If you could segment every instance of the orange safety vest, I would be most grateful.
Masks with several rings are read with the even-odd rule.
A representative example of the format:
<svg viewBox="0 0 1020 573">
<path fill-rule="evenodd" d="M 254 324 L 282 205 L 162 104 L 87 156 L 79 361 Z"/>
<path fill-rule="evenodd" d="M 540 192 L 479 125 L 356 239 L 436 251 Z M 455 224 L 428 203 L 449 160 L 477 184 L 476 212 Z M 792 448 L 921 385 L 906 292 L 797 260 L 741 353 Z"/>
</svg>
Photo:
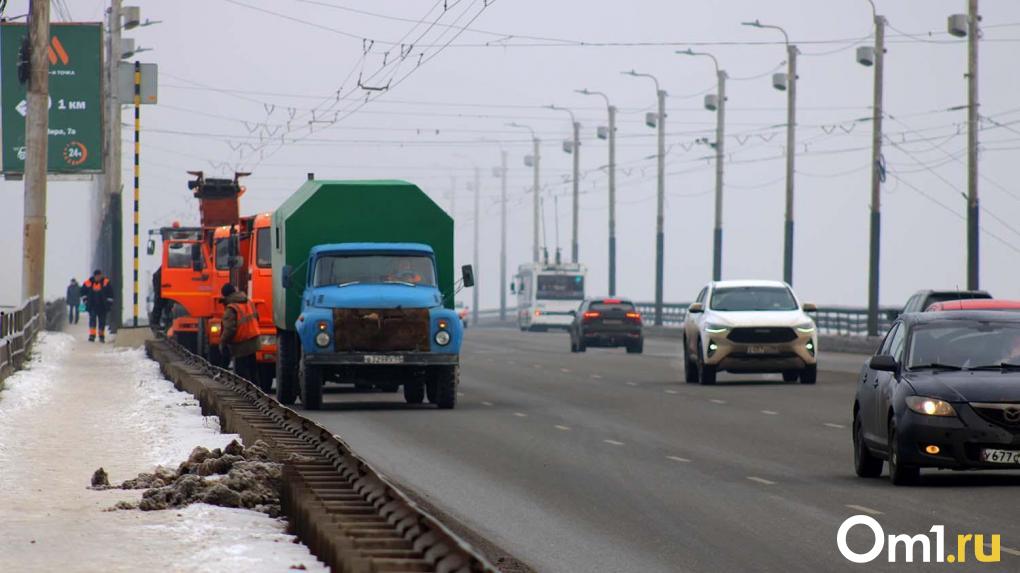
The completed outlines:
<svg viewBox="0 0 1020 573">
<path fill-rule="evenodd" d="M 101 282 L 95 282 L 90 276 L 85 282 L 85 286 L 90 289 L 97 292 L 109 284 L 109 279 L 106 277 L 103 278 Z"/>
<path fill-rule="evenodd" d="M 233 309 L 237 317 L 237 330 L 230 344 L 239 344 L 245 341 L 255 338 L 259 336 L 258 323 L 258 318 L 253 305 L 250 301 L 243 303 L 231 303 L 227 307 Z"/>
</svg>

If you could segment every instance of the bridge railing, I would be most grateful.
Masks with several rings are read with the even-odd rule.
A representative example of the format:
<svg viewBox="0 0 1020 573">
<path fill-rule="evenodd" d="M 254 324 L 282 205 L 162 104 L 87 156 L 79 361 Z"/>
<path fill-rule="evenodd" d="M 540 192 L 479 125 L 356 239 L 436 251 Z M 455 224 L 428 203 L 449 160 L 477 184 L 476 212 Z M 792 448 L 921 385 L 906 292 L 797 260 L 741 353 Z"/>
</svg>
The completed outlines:
<svg viewBox="0 0 1020 573">
<path fill-rule="evenodd" d="M 42 313 L 42 301 L 37 295 L 25 301 L 22 305 L 16 307 L 0 308 L 0 380 L 7 377 L 14 371 L 23 366 L 29 348 L 38 332 L 44 328 L 46 315 Z"/>
</svg>

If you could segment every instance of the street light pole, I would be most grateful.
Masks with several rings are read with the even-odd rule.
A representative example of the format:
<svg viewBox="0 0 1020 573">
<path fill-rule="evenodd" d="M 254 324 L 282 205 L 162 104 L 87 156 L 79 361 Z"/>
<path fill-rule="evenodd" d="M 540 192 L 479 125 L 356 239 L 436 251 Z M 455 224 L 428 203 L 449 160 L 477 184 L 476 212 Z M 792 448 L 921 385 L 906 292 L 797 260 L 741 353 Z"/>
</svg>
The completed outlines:
<svg viewBox="0 0 1020 573">
<path fill-rule="evenodd" d="M 50 0 L 35 0 L 31 2 L 28 26 L 28 43 L 30 50 L 25 131 L 24 200 L 22 294 L 23 300 L 36 295 L 40 297 L 39 310 L 44 311 L 42 300 L 44 295 L 46 223 L 47 185 L 47 169 L 49 69 L 47 54 L 50 36 Z"/>
<path fill-rule="evenodd" d="M 978 193 L 978 132 L 979 128 L 978 101 L 978 63 L 979 27 L 978 0 L 968 0 L 968 144 L 968 213 L 967 226 L 968 248 L 967 283 L 969 291 L 979 289 L 979 270 L 980 266 L 979 251 L 979 215 L 980 211 Z"/>
<path fill-rule="evenodd" d="M 479 231 L 480 209 L 480 173 L 478 167 L 474 166 L 474 208 L 473 267 L 476 277 L 476 283 L 474 288 L 472 288 L 472 324 L 477 326 L 479 318 L 479 289 L 477 283 L 477 279 L 479 267 Z"/>
<path fill-rule="evenodd" d="M 532 136 L 533 148 L 532 164 L 533 168 L 533 247 L 532 252 L 533 256 L 532 261 L 537 264 L 540 260 L 540 141 L 537 137 L 533 129 L 528 126 L 512 122 L 506 126 L 528 129 Z"/>
<path fill-rule="evenodd" d="M 572 213 L 572 229 L 571 252 L 571 259 L 573 263 L 579 262 L 579 244 L 578 240 L 579 226 L 579 151 L 580 143 L 579 138 L 580 126 L 571 110 L 553 105 L 548 105 L 549 109 L 564 111 L 570 115 L 573 129 L 573 134 L 571 151 L 573 158 L 572 195 L 573 200 Z"/>
<path fill-rule="evenodd" d="M 713 281 L 721 280 L 723 233 L 722 222 L 724 179 L 725 133 L 726 85 L 727 74 L 724 70 L 720 69 L 718 61 L 712 54 L 705 52 L 696 52 L 689 49 L 684 51 L 677 51 L 678 54 L 709 57 L 713 61 L 717 78 L 717 101 L 715 105 L 717 114 L 716 137 L 715 149 L 716 153 L 715 218 L 713 236 Z"/>
<path fill-rule="evenodd" d="M 881 209 L 882 153 L 883 105 L 885 18 L 876 13 L 874 3 L 870 0 L 875 28 L 873 97 L 872 144 L 869 265 L 868 306 L 868 336 L 879 336 L 880 261 Z M 857 60 L 867 66 L 867 58 Z"/>
<path fill-rule="evenodd" d="M 795 155 L 796 137 L 796 96 L 797 74 L 797 56 L 799 52 L 795 44 L 790 44 L 788 35 L 784 29 L 778 26 L 762 24 L 757 20 L 751 22 L 744 22 L 743 25 L 777 30 L 783 34 L 787 52 L 787 72 L 785 80 L 785 90 L 787 91 L 787 132 L 786 155 L 786 181 L 784 247 L 784 262 L 783 271 L 784 281 L 792 285 L 793 281 L 794 212 Z M 784 87 L 774 81 L 774 86 L 778 89 L 784 89 Z"/>
<path fill-rule="evenodd" d="M 665 102 L 666 92 L 660 88 L 657 78 L 649 74 L 639 73 L 631 70 L 621 73 L 635 77 L 646 77 L 652 79 L 655 84 L 658 102 L 657 125 L 658 130 L 657 179 L 656 249 L 656 264 L 654 325 L 662 326 L 663 310 L 664 247 L 664 184 L 665 128 Z"/>
<path fill-rule="evenodd" d="M 608 158 L 609 230 L 608 246 L 609 284 L 609 296 L 615 296 L 616 292 L 616 227 L 615 212 L 616 208 L 615 189 L 615 127 L 616 107 L 611 104 L 607 95 L 601 92 L 584 90 L 574 90 L 581 94 L 601 96 L 606 102 L 608 114 L 608 132 L 606 136 L 608 143 Z"/>
<path fill-rule="evenodd" d="M 499 289 L 500 293 L 499 297 L 500 301 L 500 321 L 505 323 L 506 317 L 506 292 L 507 288 L 506 273 L 506 241 L 507 235 L 506 231 L 507 219 L 507 152 L 501 149 L 501 167 L 499 168 L 501 181 L 501 192 L 500 196 L 501 208 L 500 214 L 501 224 L 500 251 L 500 272 Z"/>
</svg>

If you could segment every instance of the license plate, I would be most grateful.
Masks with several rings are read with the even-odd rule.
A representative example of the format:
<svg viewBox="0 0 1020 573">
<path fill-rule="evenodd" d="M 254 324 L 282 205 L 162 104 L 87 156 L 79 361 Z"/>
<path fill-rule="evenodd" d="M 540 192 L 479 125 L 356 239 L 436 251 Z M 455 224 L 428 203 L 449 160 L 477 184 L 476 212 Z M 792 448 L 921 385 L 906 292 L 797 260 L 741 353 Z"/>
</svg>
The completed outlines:
<svg viewBox="0 0 1020 573">
<path fill-rule="evenodd" d="M 617 325 L 622 324 L 622 320 L 616 319 L 603 319 L 603 324 Z"/>
<path fill-rule="evenodd" d="M 983 449 L 981 452 L 981 460 L 988 463 L 1007 464 L 1020 464 L 1020 451 L 992 449 Z"/>
<path fill-rule="evenodd" d="M 365 355 L 363 361 L 367 364 L 400 364 L 404 362 L 404 356 L 400 355 Z"/>
<path fill-rule="evenodd" d="M 774 352 L 774 348 L 772 346 L 764 345 L 750 345 L 747 349 L 747 354 L 770 354 Z"/>
</svg>

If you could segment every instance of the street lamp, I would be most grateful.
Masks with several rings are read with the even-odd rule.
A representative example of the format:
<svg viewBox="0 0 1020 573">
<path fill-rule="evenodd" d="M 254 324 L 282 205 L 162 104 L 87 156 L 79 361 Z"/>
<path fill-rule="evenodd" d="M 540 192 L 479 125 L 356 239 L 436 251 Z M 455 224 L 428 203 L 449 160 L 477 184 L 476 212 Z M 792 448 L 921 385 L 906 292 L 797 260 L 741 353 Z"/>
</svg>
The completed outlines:
<svg viewBox="0 0 1020 573">
<path fill-rule="evenodd" d="M 978 0 L 968 0 L 968 14 L 952 14 L 948 19 L 948 32 L 955 37 L 968 37 L 968 62 L 967 83 L 968 91 L 967 114 L 967 179 L 968 187 L 967 198 L 968 202 L 967 221 L 967 288 L 971 290 L 979 289 L 979 216 L 980 210 L 978 192 L 978 132 L 980 128 L 978 109 L 979 104 L 978 89 L 978 50 L 980 37 L 978 5 Z"/>
<path fill-rule="evenodd" d="M 501 207 L 500 214 L 501 226 L 499 263 L 500 267 L 499 292 L 500 307 L 499 314 L 501 323 L 506 320 L 506 292 L 507 288 L 506 275 L 506 231 L 507 209 L 506 183 L 507 179 L 507 153 L 500 145 L 501 162 L 501 166 L 493 168 L 493 175 L 501 179 L 501 190 L 500 199 Z"/>
<path fill-rule="evenodd" d="M 711 58 L 715 67 L 717 79 L 717 93 L 714 97 L 710 94 L 705 96 L 705 107 L 711 111 L 717 112 L 716 140 L 715 148 L 716 154 L 716 166 L 715 215 L 713 239 L 713 281 L 721 280 L 722 250 L 722 241 L 723 237 L 722 222 L 724 167 L 726 90 L 726 80 L 728 76 L 724 70 L 720 69 L 718 59 L 713 55 L 706 52 L 698 52 L 689 49 L 675 53 L 684 55 L 706 57 Z"/>
<path fill-rule="evenodd" d="M 600 126 L 597 130 L 597 137 L 601 139 L 608 139 L 609 158 L 608 163 L 609 197 L 609 296 L 616 296 L 616 243 L 615 220 L 615 137 L 616 129 L 615 125 L 616 107 L 611 104 L 609 98 L 605 93 L 585 89 L 574 91 L 583 95 L 593 95 L 602 97 L 607 105 L 608 117 L 608 126 L 605 131 Z"/>
<path fill-rule="evenodd" d="M 540 241 L 539 237 L 540 227 L 540 141 L 532 127 L 514 122 L 506 124 L 509 127 L 521 128 L 526 129 L 531 133 L 533 145 L 533 153 L 530 164 L 525 156 L 525 165 L 533 167 L 533 262 L 538 263 L 540 259 Z"/>
<path fill-rule="evenodd" d="M 652 79 L 655 85 L 658 102 L 658 113 L 654 115 L 655 124 L 647 122 L 654 117 L 647 117 L 645 122 L 658 127 L 657 182 L 656 248 L 655 291 L 654 325 L 662 326 L 664 259 L 664 180 L 665 134 L 665 102 L 666 92 L 660 88 L 659 82 L 655 76 L 630 70 L 620 73 L 634 77 L 644 77 Z"/>
<path fill-rule="evenodd" d="M 796 91 L 797 77 L 796 66 L 798 51 L 796 45 L 790 43 L 788 33 L 780 26 L 762 24 L 757 19 L 752 22 L 744 22 L 742 25 L 765 29 L 774 29 L 782 33 L 787 50 L 787 74 L 778 73 L 773 75 L 773 86 L 778 90 L 787 92 L 787 132 L 786 155 L 786 197 L 784 243 L 784 266 L 783 271 L 784 281 L 792 285 L 793 277 L 794 201 L 794 178 L 796 129 Z"/>
<path fill-rule="evenodd" d="M 476 275 L 475 288 L 472 289 L 472 324 L 477 326 L 479 317 L 479 291 L 477 279 L 479 272 L 479 230 L 480 208 L 480 172 L 478 167 L 470 157 L 462 154 L 457 154 L 456 156 L 467 160 L 472 165 L 474 174 L 474 182 L 473 186 L 469 183 L 468 188 L 473 189 L 474 197 L 473 245 L 473 267 Z"/>
<path fill-rule="evenodd" d="M 573 112 L 568 109 L 551 104 L 545 107 L 552 110 L 563 111 L 569 114 L 571 119 L 573 130 L 573 140 L 569 143 L 564 141 L 564 151 L 573 154 L 573 174 L 572 193 L 573 197 L 572 220 L 572 232 L 571 259 L 573 263 L 579 263 L 579 257 L 578 234 L 579 228 L 579 151 L 580 143 L 579 138 L 580 124 L 577 120 Z"/>
</svg>

